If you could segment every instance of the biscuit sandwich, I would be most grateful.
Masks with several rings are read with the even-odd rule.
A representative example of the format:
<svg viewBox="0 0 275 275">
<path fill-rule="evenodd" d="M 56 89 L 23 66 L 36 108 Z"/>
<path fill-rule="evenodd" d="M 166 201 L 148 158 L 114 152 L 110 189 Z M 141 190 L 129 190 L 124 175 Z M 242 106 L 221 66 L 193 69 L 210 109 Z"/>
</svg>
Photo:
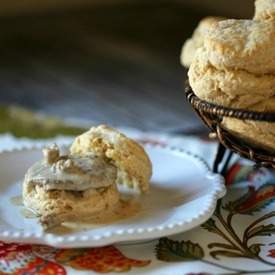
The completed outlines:
<svg viewBox="0 0 275 275">
<path fill-rule="evenodd" d="M 43 149 L 43 159 L 37 162 L 27 170 L 23 184 L 23 202 L 26 207 L 34 211 L 39 217 L 40 222 L 45 229 L 49 229 L 70 221 L 84 221 L 101 215 L 116 208 L 120 199 L 120 193 L 117 186 L 118 183 L 137 190 L 141 192 L 147 192 L 149 188 L 149 181 L 152 174 L 152 165 L 149 158 L 141 145 L 112 128 L 103 125 L 93 128 L 76 138 L 69 150 L 63 150 L 56 145 L 51 146 Z"/>
</svg>

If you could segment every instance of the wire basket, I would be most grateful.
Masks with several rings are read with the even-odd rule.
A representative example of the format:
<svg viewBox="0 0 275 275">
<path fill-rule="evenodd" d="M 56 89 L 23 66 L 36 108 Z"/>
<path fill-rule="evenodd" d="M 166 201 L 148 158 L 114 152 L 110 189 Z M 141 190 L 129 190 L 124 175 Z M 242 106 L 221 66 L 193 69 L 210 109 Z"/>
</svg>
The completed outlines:
<svg viewBox="0 0 275 275">
<path fill-rule="evenodd" d="M 192 106 L 195 111 L 207 126 L 210 128 L 211 132 L 210 136 L 218 139 L 220 143 L 214 165 L 213 170 L 218 173 L 218 166 L 222 161 L 228 148 L 230 151 L 221 173 L 225 173 L 228 164 L 232 156 L 232 152 L 236 153 L 245 158 L 252 160 L 259 166 L 265 166 L 275 168 L 275 155 L 261 148 L 259 148 L 250 144 L 243 139 L 238 138 L 223 128 L 222 129 L 221 123 L 224 117 L 229 117 L 244 120 L 250 120 L 274 123 L 275 121 L 275 112 L 258 112 L 224 107 L 204 101 L 198 98 L 194 93 L 188 82 L 187 81 L 185 89 L 186 97 L 188 101 Z"/>
</svg>

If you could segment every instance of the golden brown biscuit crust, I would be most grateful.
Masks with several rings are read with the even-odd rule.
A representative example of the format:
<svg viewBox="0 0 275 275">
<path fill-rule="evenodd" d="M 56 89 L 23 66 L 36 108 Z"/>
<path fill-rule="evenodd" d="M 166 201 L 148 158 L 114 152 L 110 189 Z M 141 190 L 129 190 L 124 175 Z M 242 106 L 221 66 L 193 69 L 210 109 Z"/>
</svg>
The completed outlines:
<svg viewBox="0 0 275 275">
<path fill-rule="evenodd" d="M 210 63 L 218 69 L 224 70 L 227 69 L 237 69 L 242 70 L 259 75 L 264 74 L 275 74 L 275 22 L 271 21 L 236 20 L 235 19 L 225 20 L 213 25 L 205 36 L 205 43 L 204 43 Z"/>
<path fill-rule="evenodd" d="M 237 70 L 227 69 L 221 70 L 212 65 L 208 58 L 208 54 L 204 48 L 198 50 L 196 58 L 192 64 L 188 73 L 190 85 L 197 96 L 202 99 L 222 106 L 238 108 L 246 108 L 252 110 L 259 110 L 259 104 L 261 104 L 263 109 L 262 110 L 275 110 L 275 102 L 272 100 L 275 95 L 275 76 L 271 75 L 256 75 L 243 70 Z"/>
<path fill-rule="evenodd" d="M 204 35 L 204 45 L 197 51 L 193 62 L 188 73 L 190 85 L 197 96 L 202 99 L 222 106 L 245 109 L 255 111 L 264 111 L 275 112 L 275 106 L 275 19 L 275 0 L 257 0 L 255 3 L 256 10 L 254 20 L 237 20 L 233 19 L 221 21 L 212 25 Z M 253 145 L 259 146 L 265 149 L 275 151 L 275 124 L 253 121 L 243 121 L 231 118 L 224 118 L 222 122 L 222 126 L 235 135 L 242 138 Z"/>
<path fill-rule="evenodd" d="M 255 11 L 254 20 L 275 20 L 275 0 L 256 0 L 255 3 Z"/>
<path fill-rule="evenodd" d="M 32 186 L 24 182 L 23 185 L 23 202 L 26 207 L 31 209 L 36 212 L 39 216 L 43 226 L 46 228 L 53 227 L 60 224 L 65 221 L 82 218 L 87 219 L 96 215 L 99 215 L 101 211 L 104 211 L 116 205 L 119 199 L 119 193 L 115 184 L 107 188 L 101 189 L 90 189 L 81 192 L 60 190 L 51 190 L 47 191 L 42 187 L 38 185 Z"/>
<path fill-rule="evenodd" d="M 245 140 L 253 146 L 258 146 L 256 147 L 262 148 L 269 152 L 275 152 L 275 125 L 271 125 L 270 123 L 253 121 L 248 120 L 244 121 L 236 119 L 228 118 L 224 118 L 222 122 L 222 126 L 236 136 L 241 138 Z"/>
<path fill-rule="evenodd" d="M 149 183 L 152 173 L 152 164 L 143 147 L 133 140 L 114 129 L 105 125 L 101 125 L 97 127 L 93 127 L 85 133 L 77 137 L 70 148 L 71 154 L 80 154 L 84 155 L 90 152 L 92 152 L 99 156 L 101 156 L 111 160 L 118 169 L 118 177 L 117 182 L 121 184 L 125 184 L 132 188 L 132 187 L 137 188 L 143 192 L 149 191 Z"/>
<path fill-rule="evenodd" d="M 182 48 L 180 60 L 182 65 L 188 68 L 191 64 L 195 56 L 196 50 L 201 47 L 203 46 L 204 36 L 205 34 L 209 29 L 212 25 L 222 20 L 226 19 L 222 17 L 210 17 L 210 16 L 204 18 L 200 21 L 191 38 L 186 40 Z"/>
</svg>

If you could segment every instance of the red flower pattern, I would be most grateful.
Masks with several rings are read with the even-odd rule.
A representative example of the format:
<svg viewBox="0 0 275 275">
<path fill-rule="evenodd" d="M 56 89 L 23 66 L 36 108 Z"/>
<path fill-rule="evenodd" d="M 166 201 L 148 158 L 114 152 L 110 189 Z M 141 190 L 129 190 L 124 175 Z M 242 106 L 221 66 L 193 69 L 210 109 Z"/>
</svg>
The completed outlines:
<svg viewBox="0 0 275 275">
<path fill-rule="evenodd" d="M 235 163 L 237 164 L 232 165 L 228 171 L 226 175 L 225 180 L 227 186 L 232 185 L 235 181 L 236 176 L 237 176 L 241 169 L 241 165 L 239 163 Z"/>
<path fill-rule="evenodd" d="M 268 251 L 270 253 L 266 256 L 270 257 L 275 258 L 275 249 L 272 249 Z"/>
<path fill-rule="evenodd" d="M 30 251 L 31 249 L 31 245 L 25 244 L 9 243 L 5 243 L 1 241 L 0 242 L 0 261 L 2 258 L 6 258 L 9 255 L 20 252 Z"/>
<path fill-rule="evenodd" d="M 20 275 L 25 274 L 48 275 L 52 274 L 59 275 L 66 275 L 66 269 L 62 266 L 69 266 L 77 270 L 92 270 L 98 272 L 121 272 L 130 270 L 133 267 L 142 267 L 147 265 L 151 262 L 148 260 L 137 260 L 128 258 L 121 253 L 118 249 L 113 246 L 109 246 L 97 248 L 79 249 L 58 249 L 47 246 L 39 245 L 30 245 L 0 242 L 0 274 L 7 274 Z"/>
<path fill-rule="evenodd" d="M 252 211 L 257 211 L 260 209 L 264 207 L 275 199 L 275 185 L 271 184 L 266 184 L 262 186 L 257 190 L 256 191 L 254 187 L 249 187 L 249 190 L 247 198 L 240 204 L 236 207 L 236 209 L 238 213 L 243 213 L 245 214 L 254 212 Z"/>
</svg>

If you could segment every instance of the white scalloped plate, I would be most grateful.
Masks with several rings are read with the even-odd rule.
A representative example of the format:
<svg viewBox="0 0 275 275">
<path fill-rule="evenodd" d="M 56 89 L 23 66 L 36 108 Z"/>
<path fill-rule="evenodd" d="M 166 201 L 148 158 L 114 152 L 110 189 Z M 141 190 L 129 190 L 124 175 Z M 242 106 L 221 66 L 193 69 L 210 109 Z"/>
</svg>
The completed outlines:
<svg viewBox="0 0 275 275">
<path fill-rule="evenodd" d="M 20 212 L 20 207 L 12 204 L 11 198 L 21 194 L 21 185 L 24 174 L 29 166 L 42 157 L 41 149 L 35 148 L 1 152 L 0 158 L 0 240 L 45 244 L 57 247 L 92 247 L 106 245 L 112 243 L 147 240 L 178 233 L 189 230 L 203 223 L 213 214 L 217 200 L 225 195 L 224 179 L 219 175 L 213 174 L 204 161 L 191 153 L 179 149 L 147 145 L 145 147 L 153 163 L 153 174 L 150 193 L 142 196 L 142 211 L 137 215 L 131 218 L 88 230 L 61 235 L 57 235 L 44 232 L 36 219 L 25 219 Z"/>
</svg>

